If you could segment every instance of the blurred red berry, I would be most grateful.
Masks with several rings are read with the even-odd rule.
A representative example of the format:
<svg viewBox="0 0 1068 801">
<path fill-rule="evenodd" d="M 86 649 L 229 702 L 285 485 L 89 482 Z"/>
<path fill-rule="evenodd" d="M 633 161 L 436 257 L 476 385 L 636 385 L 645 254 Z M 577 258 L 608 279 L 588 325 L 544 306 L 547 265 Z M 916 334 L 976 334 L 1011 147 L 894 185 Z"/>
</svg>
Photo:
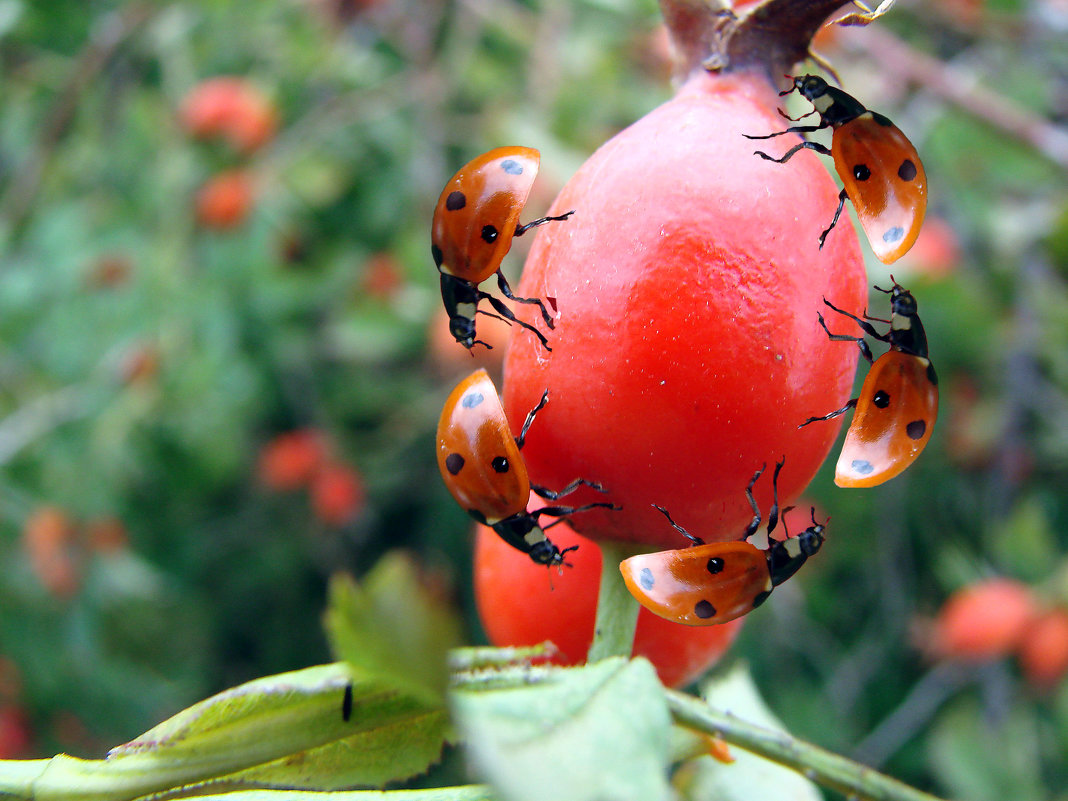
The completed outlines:
<svg viewBox="0 0 1068 801">
<path fill-rule="evenodd" d="M 249 152 L 257 149 L 272 139 L 277 129 L 277 112 L 272 102 L 246 79 L 232 76 L 223 76 L 205 80 L 193 88 L 184 99 L 180 112 L 181 123 L 192 136 L 203 138 L 219 136 L 227 139 L 238 151 Z"/>
<path fill-rule="evenodd" d="M 969 585 L 952 594 L 936 617 L 930 636 L 930 648 L 937 656 L 979 661 L 995 659 L 1007 655 L 1018 647 L 1029 625 L 1035 618 L 1037 605 L 1031 589 L 1021 582 L 1004 578 L 993 578 Z"/>
<path fill-rule="evenodd" d="M 360 289 L 370 297 L 381 300 L 389 300 L 404 286 L 405 282 L 402 267 L 391 254 L 383 252 L 372 255 L 365 263 L 360 283 Z"/>
<path fill-rule="evenodd" d="M 127 531 L 122 521 L 114 517 L 100 517 L 89 521 L 86 525 L 85 534 L 85 539 L 89 549 L 98 553 L 116 553 L 126 548 L 128 544 L 128 536 Z"/>
<path fill-rule="evenodd" d="M 126 385 L 147 383 L 159 373 L 159 352 L 155 345 L 141 342 L 134 345 L 124 354 L 119 365 L 119 380 Z"/>
<path fill-rule="evenodd" d="M 99 256 L 89 267 L 86 277 L 86 282 L 90 287 L 99 289 L 114 288 L 126 283 L 129 279 L 133 270 L 133 265 L 130 258 L 124 254 L 112 253 Z"/>
<path fill-rule="evenodd" d="M 1049 689 L 1060 681 L 1068 671 L 1068 608 L 1055 608 L 1043 612 L 1026 630 L 1020 645 L 1019 660 L 1022 671 L 1030 683 L 1042 689 Z"/>
<path fill-rule="evenodd" d="M 43 585 L 56 597 L 67 598 L 75 594 L 80 584 L 79 572 L 72 549 L 74 534 L 73 526 L 63 510 L 54 506 L 41 506 L 27 520 L 23 528 L 22 542 L 33 570 Z"/>
<path fill-rule="evenodd" d="M 263 484 L 272 489 L 283 491 L 294 490 L 308 485 L 327 459 L 329 450 L 325 438 L 319 431 L 312 429 L 300 429 L 279 435 L 265 445 L 261 450 L 258 461 L 258 475 Z"/>
<path fill-rule="evenodd" d="M 196 194 L 196 215 L 199 222 L 206 227 L 221 230 L 228 230 L 236 227 L 245 221 L 253 204 L 254 192 L 252 177 L 246 171 L 234 169 L 218 173 L 203 184 Z"/>
<path fill-rule="evenodd" d="M 363 507 L 364 499 L 364 491 L 362 479 L 354 469 L 346 465 L 338 463 L 331 463 L 323 467 L 311 482 L 311 501 L 313 512 L 320 521 L 332 526 L 341 526 L 351 521 Z"/>
<path fill-rule="evenodd" d="M 0 707 L 0 759 L 13 759 L 26 756 L 29 749 L 31 739 L 30 734 L 29 722 L 26 714 L 21 708 L 13 705 Z"/>
</svg>

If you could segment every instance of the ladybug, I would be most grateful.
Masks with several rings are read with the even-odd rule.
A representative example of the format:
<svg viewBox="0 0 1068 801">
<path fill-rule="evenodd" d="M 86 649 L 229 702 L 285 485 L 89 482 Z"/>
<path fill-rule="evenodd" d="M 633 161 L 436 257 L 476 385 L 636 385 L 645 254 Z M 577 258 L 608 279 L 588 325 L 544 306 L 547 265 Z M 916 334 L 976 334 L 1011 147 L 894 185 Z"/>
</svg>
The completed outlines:
<svg viewBox="0 0 1068 801">
<path fill-rule="evenodd" d="M 531 148 L 513 146 L 493 149 L 479 156 L 460 169 L 444 187 L 435 208 L 432 225 L 431 254 L 439 271 L 442 298 L 450 319 L 450 331 L 457 341 L 469 349 L 476 344 L 492 347 L 475 337 L 475 317 L 479 300 L 487 300 L 500 316 L 533 332 L 547 350 L 551 350 L 544 335 L 535 327 L 518 319 L 501 300 L 479 289 L 479 285 L 495 274 L 502 294 L 512 301 L 537 305 L 547 326 L 552 329 L 554 324 L 542 301 L 536 298 L 522 298 L 514 295 L 500 268 L 514 237 L 545 223 L 567 220 L 574 212 L 540 218 L 521 225 L 518 221 L 540 166 L 540 152 Z"/>
<path fill-rule="evenodd" d="M 935 369 L 929 358 L 926 335 L 918 314 L 914 296 L 895 282 L 891 289 L 874 288 L 890 295 L 891 317 L 889 321 L 865 315 L 864 320 L 838 308 L 824 298 L 824 303 L 834 311 L 855 321 L 866 334 L 889 344 L 889 349 L 872 364 L 857 398 L 852 399 L 842 408 L 824 416 L 809 418 L 799 428 L 817 421 L 828 420 L 856 408 L 836 468 L 835 483 L 841 487 L 869 487 L 879 485 L 901 473 L 916 459 L 929 440 L 938 412 L 938 381 Z M 822 314 L 817 313 L 820 324 L 832 340 L 855 341 L 864 357 L 871 363 L 873 359 L 871 350 L 864 338 L 830 333 Z M 890 323 L 887 334 L 880 334 L 868 320 Z"/>
<path fill-rule="evenodd" d="M 893 263 L 910 249 L 918 236 L 926 212 L 927 188 L 925 171 L 915 148 L 900 130 L 885 116 L 867 109 L 852 96 L 815 75 L 792 77 L 793 86 L 779 95 L 786 95 L 796 90 L 811 102 L 820 118 L 819 125 L 793 126 L 784 131 L 762 136 L 745 135 L 750 139 L 766 139 L 789 133 L 806 133 L 829 127 L 833 129 L 831 147 L 807 140 L 795 145 L 778 159 L 759 150 L 754 153 L 767 160 L 783 164 L 802 148 L 833 157 L 836 170 L 844 185 L 839 197 L 839 203 L 830 225 L 818 236 L 821 250 L 827 236 L 837 223 L 847 198 L 853 202 L 860 222 L 876 256 L 884 263 Z"/>
<path fill-rule="evenodd" d="M 448 489 L 458 503 L 478 522 L 490 526 L 509 544 L 528 555 L 533 562 L 550 566 L 565 564 L 564 555 L 578 546 L 561 550 L 549 540 L 538 521 L 539 515 L 562 517 L 594 508 L 619 509 L 615 504 L 600 502 L 575 507 L 551 506 L 528 512 L 526 508 L 531 490 L 547 500 L 555 501 L 584 485 L 604 493 L 600 484 L 579 478 L 555 492 L 531 483 L 520 452 L 527 433 L 537 414 L 548 402 L 548 389 L 527 416 L 518 437 L 513 437 L 498 394 L 487 372 L 480 368 L 460 382 L 448 397 L 439 420 L 437 456 L 440 472 Z"/>
<path fill-rule="evenodd" d="M 626 586 L 639 603 L 657 615 L 681 624 L 700 626 L 724 623 L 744 615 L 762 604 L 776 587 L 794 575 L 806 561 L 820 549 L 824 541 L 825 524 L 817 524 L 812 510 L 813 525 L 796 537 L 780 541 L 769 538 L 778 523 L 777 477 L 785 462 L 781 461 L 776 464 L 773 476 L 774 501 L 768 515 L 769 548 L 763 550 L 747 541 L 759 528 L 761 521 L 760 511 L 752 495 L 752 488 L 764 470 L 764 465 L 754 474 L 744 493 L 755 513 L 741 541 L 706 544 L 673 521 L 667 510 L 654 504 L 672 526 L 692 543 L 691 547 L 639 555 L 623 560 L 620 567 Z"/>
</svg>

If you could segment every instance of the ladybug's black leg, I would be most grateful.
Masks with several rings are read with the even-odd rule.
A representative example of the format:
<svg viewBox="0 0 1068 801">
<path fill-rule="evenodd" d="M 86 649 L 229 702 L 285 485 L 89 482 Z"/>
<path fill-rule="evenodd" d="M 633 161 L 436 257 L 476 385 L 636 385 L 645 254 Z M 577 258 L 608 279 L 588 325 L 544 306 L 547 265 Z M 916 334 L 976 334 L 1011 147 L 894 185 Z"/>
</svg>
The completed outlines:
<svg viewBox="0 0 1068 801">
<path fill-rule="evenodd" d="M 693 546 L 699 546 L 705 544 L 703 540 L 691 534 L 673 520 L 665 508 L 655 504 L 651 504 L 666 517 L 670 525 L 690 541 Z"/>
<path fill-rule="evenodd" d="M 776 110 L 782 118 L 794 122 L 798 122 L 818 112 L 817 109 L 813 109 L 807 113 L 795 118 L 788 115 L 782 108 Z M 747 137 L 751 139 L 756 137 Z"/>
<path fill-rule="evenodd" d="M 509 299 L 520 303 L 537 305 L 540 309 L 544 320 L 548 328 L 554 329 L 554 322 L 545 307 L 541 299 L 537 298 L 523 298 L 514 295 L 506 279 L 500 269 L 496 272 L 499 288 L 503 295 Z"/>
<path fill-rule="evenodd" d="M 499 320 L 506 323 L 507 325 L 511 326 L 511 321 L 505 318 L 498 315 L 481 309 L 477 309 L 475 314 L 481 314 L 488 317 Z"/>
<path fill-rule="evenodd" d="M 830 224 L 820 235 L 818 239 L 819 245 L 821 251 L 826 238 L 837 224 L 844 207 L 844 204 L 848 196 L 844 187 L 839 194 L 839 202 L 833 218 Z"/>
<path fill-rule="evenodd" d="M 545 349 L 549 351 L 552 350 L 545 337 L 536 327 L 516 318 L 514 314 L 502 301 L 495 297 L 479 290 L 479 299 L 486 299 L 501 316 L 513 322 L 530 331 L 536 335 Z"/>
<path fill-rule="evenodd" d="M 810 418 L 797 427 L 801 428 L 811 423 L 819 421 L 826 421 L 835 418 L 856 407 L 858 399 L 854 398 L 849 401 L 840 409 L 823 416 Z"/>
<path fill-rule="evenodd" d="M 880 341 L 886 342 L 890 342 L 890 334 L 880 334 L 869 322 L 835 306 L 824 298 L 824 302 L 828 307 L 842 315 L 854 320 L 863 331 L 870 336 Z"/>
<path fill-rule="evenodd" d="M 828 329 L 824 318 L 821 313 L 817 312 L 818 319 L 820 324 L 824 329 L 831 341 L 852 341 L 856 343 L 861 353 L 869 363 L 873 363 L 873 355 L 869 346 L 863 337 L 858 337 L 842 334 L 834 334 Z"/>
<path fill-rule="evenodd" d="M 789 506 L 781 509 L 781 521 L 784 534 L 783 541 L 784 541 L 790 538 L 786 521 L 786 514 L 795 508 L 794 506 Z M 770 530 L 769 532 L 769 546 L 770 544 Z"/>
<path fill-rule="evenodd" d="M 594 509 L 601 508 L 612 510 L 619 510 L 623 507 L 615 504 L 604 502 L 596 502 L 575 507 L 556 506 L 544 507 L 532 511 L 528 514 L 535 518 L 540 515 L 546 515 L 554 517 L 566 517 L 577 513 Z M 555 523 L 542 527 L 544 531 Z"/>
<path fill-rule="evenodd" d="M 537 405 L 529 411 L 524 422 L 519 435 L 514 438 L 518 449 L 522 449 L 525 439 L 528 430 L 532 424 L 537 413 L 547 404 L 549 395 L 548 389 L 546 389 Z"/>
<path fill-rule="evenodd" d="M 561 489 L 557 491 L 550 490 L 539 485 L 531 484 L 531 488 L 537 495 L 548 500 L 556 500 L 573 492 L 580 487 L 585 486 L 589 487 L 599 492 L 604 493 L 608 491 L 600 484 L 583 478 L 577 478 Z"/>
<path fill-rule="evenodd" d="M 808 133 L 820 130 L 829 126 L 829 123 L 821 119 L 821 123 L 817 125 L 795 126 L 790 127 L 785 130 L 765 135 L 751 135 L 743 134 L 744 137 L 752 140 L 767 139 L 790 133 Z"/>
<path fill-rule="evenodd" d="M 548 216 L 534 220 L 522 225 L 517 225 L 515 232 L 515 236 L 522 236 L 524 233 L 532 228 L 537 227 L 552 221 L 565 221 L 576 212 L 572 210 L 562 215 L 556 216 Z"/>
<path fill-rule="evenodd" d="M 795 154 L 803 149 L 810 149 L 825 155 L 831 155 L 831 151 L 823 145 L 819 143 L 808 141 L 804 141 L 791 148 L 782 156 L 778 158 L 773 157 L 762 151 L 754 151 L 754 154 L 759 156 L 764 159 L 778 163 L 785 163 Z"/>
<path fill-rule="evenodd" d="M 779 473 L 784 465 L 785 456 L 780 461 L 776 463 L 772 479 L 773 489 L 773 503 L 768 514 L 767 532 L 769 539 L 772 531 L 775 529 L 779 521 L 780 512 L 777 494 L 777 480 Z"/>
<path fill-rule="evenodd" d="M 756 471 L 750 481 L 745 490 L 745 494 L 750 505 L 754 513 L 754 517 L 746 528 L 743 540 L 749 538 L 757 531 L 760 526 L 761 520 L 761 513 L 752 493 L 752 489 L 758 479 L 764 471 L 766 463 L 761 468 Z"/>
</svg>

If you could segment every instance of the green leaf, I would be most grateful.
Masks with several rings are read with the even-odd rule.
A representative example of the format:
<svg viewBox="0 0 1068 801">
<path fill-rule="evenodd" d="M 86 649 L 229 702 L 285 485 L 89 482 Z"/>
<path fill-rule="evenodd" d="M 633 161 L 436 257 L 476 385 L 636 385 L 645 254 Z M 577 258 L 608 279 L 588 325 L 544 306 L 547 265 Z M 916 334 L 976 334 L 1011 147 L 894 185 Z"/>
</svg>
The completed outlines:
<svg viewBox="0 0 1068 801">
<path fill-rule="evenodd" d="M 724 763 L 707 756 L 694 761 L 676 776 L 676 785 L 686 798 L 701 799 L 713 798 L 717 801 L 750 801 L 757 798 L 774 798 L 783 801 L 821 801 L 823 795 L 815 785 L 796 772 L 739 748 L 731 748 L 734 763 Z M 710 706 L 726 711 L 750 723 L 772 730 L 785 731 L 785 727 L 766 705 L 754 683 L 747 667 L 737 665 L 722 676 L 717 676 L 702 687 L 704 697 Z"/>
<path fill-rule="evenodd" d="M 378 683 L 357 680 L 345 664 L 332 664 L 266 677 L 231 689 L 203 701 L 183 711 L 130 742 L 113 749 L 105 760 L 82 760 L 62 755 L 52 758 L 33 784 L 34 799 L 70 798 L 74 792 L 80 800 L 105 799 L 117 801 L 218 778 L 376 729 L 426 718 L 427 706 Z M 332 782 L 331 777 L 322 776 L 323 784 Z"/>
<path fill-rule="evenodd" d="M 478 785 L 395 791 L 352 791 L 346 792 L 312 793 L 305 791 L 255 790 L 232 792 L 221 792 L 217 794 L 195 795 L 197 801 L 495 801 L 495 797 L 487 787 Z"/>
<path fill-rule="evenodd" d="M 358 787 L 383 787 L 387 782 L 404 780 L 424 772 L 439 759 L 449 728 L 448 715 L 444 709 L 436 709 L 422 715 L 392 722 L 360 734 L 225 777 L 231 784 L 330 790 Z"/>
<path fill-rule="evenodd" d="M 460 624 L 450 607 L 434 596 L 420 581 L 416 565 L 407 554 L 395 551 L 385 555 L 365 577 L 361 587 L 348 575 L 336 574 L 330 583 L 325 625 L 335 657 L 347 661 L 356 675 L 385 682 L 434 704 L 442 704 L 448 675 L 446 665 L 447 652 L 461 643 Z"/>
<path fill-rule="evenodd" d="M 567 799 L 571 801 L 653 801 L 672 797 L 666 778 L 668 758 L 670 720 L 660 683 L 651 664 L 643 659 L 612 658 L 589 666 L 549 671 L 542 682 L 526 687 L 483 691 L 457 690 L 452 693 L 454 717 L 467 742 L 469 757 L 477 771 L 489 779 L 505 799 L 512 801 L 542 801 L 546 799 Z"/>
</svg>

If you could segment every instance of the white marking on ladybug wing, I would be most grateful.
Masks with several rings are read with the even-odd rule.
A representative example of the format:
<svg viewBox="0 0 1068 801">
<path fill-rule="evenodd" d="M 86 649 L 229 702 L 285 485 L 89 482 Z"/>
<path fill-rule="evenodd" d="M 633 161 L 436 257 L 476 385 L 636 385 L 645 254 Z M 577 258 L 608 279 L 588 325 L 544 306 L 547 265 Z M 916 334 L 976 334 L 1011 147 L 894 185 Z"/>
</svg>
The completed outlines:
<svg viewBox="0 0 1068 801">
<path fill-rule="evenodd" d="M 477 307 L 475 304 L 461 303 L 456 305 L 456 316 L 462 317 L 468 319 L 474 319 L 476 313 Z"/>
<path fill-rule="evenodd" d="M 834 99 L 828 94 L 824 94 L 811 101 L 815 109 L 821 114 L 822 114 L 828 111 L 834 103 Z"/>
<path fill-rule="evenodd" d="M 801 555 L 801 547 L 798 537 L 786 539 L 782 544 L 788 556 L 792 559 Z"/>
<path fill-rule="evenodd" d="M 912 317 L 904 315 L 893 315 L 891 326 L 892 330 L 904 331 L 911 330 L 912 326 Z"/>
</svg>

